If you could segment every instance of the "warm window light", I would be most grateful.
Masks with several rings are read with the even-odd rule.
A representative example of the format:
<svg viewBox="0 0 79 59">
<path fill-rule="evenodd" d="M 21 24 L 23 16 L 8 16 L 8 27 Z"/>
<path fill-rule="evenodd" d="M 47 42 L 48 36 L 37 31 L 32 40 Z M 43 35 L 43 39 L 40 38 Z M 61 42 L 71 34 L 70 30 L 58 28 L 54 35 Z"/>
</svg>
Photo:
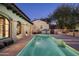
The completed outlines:
<svg viewBox="0 0 79 59">
<path fill-rule="evenodd" d="M 8 37 L 9 32 L 8 34 L 9 28 L 9 22 L 6 18 L 5 21 L 5 37 Z"/>
<path fill-rule="evenodd" d="M 9 27 L 10 23 L 9 22 L 7 18 L 6 20 L 6 18 L 2 16 L 2 18 L 0 15 L 0 38 L 9 37 Z"/>
</svg>

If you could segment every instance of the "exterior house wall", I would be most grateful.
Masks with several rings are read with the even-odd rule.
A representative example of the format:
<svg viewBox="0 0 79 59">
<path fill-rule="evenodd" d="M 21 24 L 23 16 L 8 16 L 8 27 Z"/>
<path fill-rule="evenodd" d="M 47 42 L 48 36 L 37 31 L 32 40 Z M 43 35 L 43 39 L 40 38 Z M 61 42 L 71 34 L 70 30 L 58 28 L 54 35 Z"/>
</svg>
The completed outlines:
<svg viewBox="0 0 79 59">
<path fill-rule="evenodd" d="M 4 5 L 0 4 L 0 14 L 6 17 L 10 20 L 10 26 L 11 24 L 10 29 L 10 31 L 11 35 L 10 33 L 11 38 L 15 39 L 20 38 L 24 37 L 22 36 L 26 34 L 26 30 L 29 35 L 29 29 L 31 28 L 28 28 L 32 25 L 27 21 L 26 21 L 22 18 L 17 15 L 15 14 L 17 13 L 13 13 L 12 10 L 8 10 Z M 19 34 L 17 38 L 17 22 L 18 20 L 21 24 L 21 28 L 22 26 L 21 30 L 21 34 L 20 35 Z"/>
<path fill-rule="evenodd" d="M 40 31 L 43 32 L 41 31 L 46 29 L 49 30 L 49 24 L 46 23 L 46 22 L 39 20 L 35 20 L 37 21 L 33 21 L 34 26 L 33 24 L 33 26 L 34 30 L 32 30 L 37 32 Z"/>
</svg>

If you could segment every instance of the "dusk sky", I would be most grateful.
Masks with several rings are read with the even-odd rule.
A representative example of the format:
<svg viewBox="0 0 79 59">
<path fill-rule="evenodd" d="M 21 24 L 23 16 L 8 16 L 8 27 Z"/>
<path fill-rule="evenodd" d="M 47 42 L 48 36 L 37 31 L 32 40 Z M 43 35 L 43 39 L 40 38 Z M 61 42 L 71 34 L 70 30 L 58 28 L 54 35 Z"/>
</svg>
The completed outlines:
<svg viewBox="0 0 79 59">
<path fill-rule="evenodd" d="M 53 13 L 58 6 L 62 4 L 54 3 L 17 3 L 19 4 L 15 4 L 28 16 L 31 20 L 38 19 L 46 17 L 51 13 Z"/>
</svg>

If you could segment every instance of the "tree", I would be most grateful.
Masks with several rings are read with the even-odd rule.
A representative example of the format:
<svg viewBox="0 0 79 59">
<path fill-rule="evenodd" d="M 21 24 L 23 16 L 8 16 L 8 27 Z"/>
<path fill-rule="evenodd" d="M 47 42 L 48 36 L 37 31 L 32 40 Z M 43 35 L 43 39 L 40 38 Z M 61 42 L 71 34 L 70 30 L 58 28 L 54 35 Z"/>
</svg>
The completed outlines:
<svg viewBox="0 0 79 59">
<path fill-rule="evenodd" d="M 53 17 L 54 17 L 57 21 L 58 28 L 63 29 L 66 27 L 69 28 L 66 26 L 68 26 L 67 22 L 68 23 L 71 12 L 71 7 L 70 6 L 65 4 L 64 6 L 64 4 L 62 5 L 56 9 L 52 16 Z"/>
<path fill-rule="evenodd" d="M 74 35 L 74 30 L 76 25 L 76 21 L 79 17 L 79 11 L 78 7 L 75 7 L 71 4 L 72 5 L 64 4 L 62 5 L 55 10 L 55 12 L 50 16 L 56 19 L 57 20 L 57 24 L 58 28 L 62 29 L 66 28 L 69 29 L 73 29 L 73 37 Z"/>
</svg>

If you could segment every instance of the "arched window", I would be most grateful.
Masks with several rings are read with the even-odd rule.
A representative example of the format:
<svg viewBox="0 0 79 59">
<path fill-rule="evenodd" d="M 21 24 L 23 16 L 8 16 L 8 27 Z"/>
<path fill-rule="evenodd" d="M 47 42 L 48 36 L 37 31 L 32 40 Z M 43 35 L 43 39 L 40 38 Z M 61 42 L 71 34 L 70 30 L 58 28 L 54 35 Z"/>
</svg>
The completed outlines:
<svg viewBox="0 0 79 59">
<path fill-rule="evenodd" d="M 21 22 L 17 21 L 17 35 L 21 34 Z"/>
<path fill-rule="evenodd" d="M 10 31 L 10 22 L 9 21 L 6 17 L 0 16 L 0 40 L 2 38 L 6 38 L 10 36 L 10 33 L 9 35 Z"/>
</svg>

